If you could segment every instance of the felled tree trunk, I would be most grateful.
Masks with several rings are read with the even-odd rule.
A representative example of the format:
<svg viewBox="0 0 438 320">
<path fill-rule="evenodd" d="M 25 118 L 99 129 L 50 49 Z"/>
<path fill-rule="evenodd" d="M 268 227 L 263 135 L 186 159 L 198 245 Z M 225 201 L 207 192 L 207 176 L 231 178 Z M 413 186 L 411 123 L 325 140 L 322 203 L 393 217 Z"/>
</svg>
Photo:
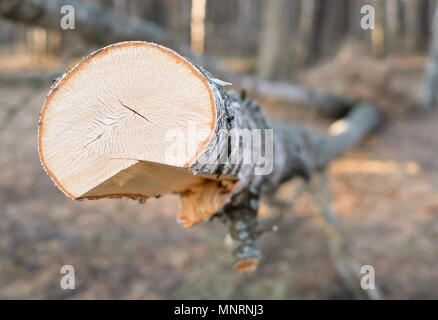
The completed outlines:
<svg viewBox="0 0 438 320">
<path fill-rule="evenodd" d="M 103 45 L 126 40 L 146 40 L 162 44 L 175 49 L 183 55 L 188 57 L 196 63 L 207 68 L 217 76 L 231 82 L 235 85 L 259 96 L 312 107 L 319 113 L 337 118 L 343 115 L 351 109 L 353 103 L 348 99 L 323 92 L 311 90 L 284 82 L 277 82 L 261 80 L 248 76 L 242 76 L 231 71 L 215 60 L 206 56 L 199 56 L 192 53 L 189 46 L 177 40 L 174 36 L 158 25 L 145 20 L 134 20 L 124 14 L 118 14 L 99 5 L 71 0 L 1 0 L 0 5 L 0 16 L 15 21 L 31 25 L 38 25 L 49 29 L 60 30 L 60 10 L 63 5 L 71 5 L 75 10 L 75 30 L 68 30 L 68 32 L 74 32 L 89 43 Z"/>
<path fill-rule="evenodd" d="M 257 212 L 260 195 L 274 193 L 281 183 L 297 176 L 309 178 L 314 171 L 324 168 L 327 163 L 355 144 L 379 124 L 379 115 L 375 109 L 365 104 L 357 105 L 347 117 L 333 124 L 331 135 L 321 136 L 297 125 L 266 120 L 255 100 L 246 100 L 244 95 L 223 90 L 226 84 L 171 50 L 152 43 L 131 41 L 110 45 L 91 54 L 53 84 L 42 110 L 39 125 L 39 152 L 43 166 L 59 188 L 68 196 L 74 199 L 113 197 L 127 197 L 143 199 L 174 193 L 181 195 L 181 208 L 178 219 L 189 227 L 207 219 L 216 213 L 226 218 L 230 226 L 230 233 L 234 241 L 235 268 L 240 271 L 254 270 L 260 257 L 258 247 Z"/>
</svg>

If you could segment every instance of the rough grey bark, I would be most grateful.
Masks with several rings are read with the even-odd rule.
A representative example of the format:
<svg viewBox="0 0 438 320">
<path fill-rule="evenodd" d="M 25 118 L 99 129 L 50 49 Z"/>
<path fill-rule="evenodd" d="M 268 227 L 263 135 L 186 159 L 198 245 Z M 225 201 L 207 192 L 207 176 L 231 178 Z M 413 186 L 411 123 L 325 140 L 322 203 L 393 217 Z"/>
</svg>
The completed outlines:
<svg viewBox="0 0 438 320">
<path fill-rule="evenodd" d="M 435 8 L 435 12 L 433 20 L 432 29 L 432 36 L 430 41 L 429 56 L 426 63 L 425 70 L 425 81 L 423 89 L 422 104 L 427 108 L 434 108 L 436 105 L 437 92 L 438 82 L 438 3 Z"/>
<path fill-rule="evenodd" d="M 115 13 L 98 5 L 70 0 L 1 0 L 0 5 L 0 16 L 15 21 L 31 25 L 38 25 L 49 29 L 60 30 L 60 8 L 64 5 L 71 5 L 75 8 L 76 24 L 76 29 L 68 31 L 76 33 L 82 38 L 90 43 L 102 45 L 125 40 L 143 40 L 155 42 L 173 48 L 196 63 L 207 68 L 217 76 L 231 82 L 238 87 L 243 88 L 257 95 L 292 103 L 297 103 L 315 106 L 325 114 L 336 117 L 345 113 L 349 110 L 353 103 L 347 99 L 326 93 L 311 90 L 285 83 L 266 81 L 260 81 L 252 77 L 239 75 L 229 70 L 217 61 L 206 56 L 198 56 L 192 53 L 189 46 L 179 41 L 171 34 L 156 24 L 143 20 L 133 20 L 128 16 Z"/>
<path fill-rule="evenodd" d="M 255 100 L 247 100 L 244 95 L 233 92 L 226 92 L 220 84 L 208 72 L 198 67 L 208 80 L 214 94 L 216 104 L 217 116 L 216 131 L 207 149 L 190 168 L 195 174 L 214 175 L 224 174 L 239 177 L 241 186 L 248 187 L 255 193 L 260 193 L 262 187 L 273 192 L 280 183 L 297 175 L 309 177 L 313 171 L 323 169 L 327 163 L 342 154 L 345 150 L 358 143 L 363 137 L 377 126 L 380 118 L 379 114 L 373 107 L 363 103 L 358 104 L 342 121 L 345 129 L 342 133 L 332 136 L 319 135 L 310 130 L 295 124 L 266 120 L 262 113 L 260 108 Z M 224 148 L 232 148 L 227 152 L 231 154 L 242 148 L 241 141 L 237 139 L 231 139 L 231 144 L 228 143 L 228 137 L 220 134 L 223 129 L 227 132 L 234 129 L 240 130 L 245 129 L 251 130 L 258 129 L 273 129 L 275 134 L 274 145 L 274 169 L 272 174 L 268 175 L 254 176 L 254 163 L 245 165 L 242 157 L 238 163 L 229 162 L 218 164 L 218 159 L 223 153 Z M 209 153 L 210 149 L 220 151 L 215 153 Z M 261 148 L 265 149 L 263 138 Z"/>
<path fill-rule="evenodd" d="M 241 263 L 244 265 L 236 268 L 255 267 L 251 264 L 245 265 L 249 261 L 257 261 L 260 255 L 257 245 L 258 234 L 257 229 L 257 214 L 260 197 L 264 195 L 272 195 L 282 183 L 295 177 L 301 177 L 308 179 L 314 172 L 324 169 L 329 162 L 339 156 L 349 148 L 359 143 L 365 136 L 376 128 L 380 122 L 380 116 L 377 110 L 366 103 L 358 103 L 346 117 L 341 120 L 343 130 L 336 135 L 321 135 L 295 124 L 267 120 L 263 115 L 256 101 L 245 99 L 245 95 L 234 92 L 226 92 L 220 83 L 206 71 L 198 67 L 208 81 L 214 94 L 217 116 L 216 132 L 205 151 L 189 169 L 195 174 L 214 175 L 218 176 L 223 175 L 238 177 L 239 182 L 232 195 L 219 214 L 228 218 L 231 236 L 234 241 L 234 247 L 233 252 L 236 258 L 235 266 Z M 221 155 L 233 155 L 244 149 L 243 142 L 238 136 L 223 135 L 223 128 L 228 133 L 233 130 L 240 130 L 247 129 L 252 132 L 256 129 L 273 129 L 273 169 L 270 174 L 262 175 L 255 175 L 256 162 L 245 163 L 243 157 L 239 157 L 237 162 L 232 162 L 233 156 L 226 157 L 226 161 L 220 161 Z M 266 141 L 261 138 L 259 150 L 267 150 Z M 211 149 L 219 152 L 211 153 Z"/>
</svg>

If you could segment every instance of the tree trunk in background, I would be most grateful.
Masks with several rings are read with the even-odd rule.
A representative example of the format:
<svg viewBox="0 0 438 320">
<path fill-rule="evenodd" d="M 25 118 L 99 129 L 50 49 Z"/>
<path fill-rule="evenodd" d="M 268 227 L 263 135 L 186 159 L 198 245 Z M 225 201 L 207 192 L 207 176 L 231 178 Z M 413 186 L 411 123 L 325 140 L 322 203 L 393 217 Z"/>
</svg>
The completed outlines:
<svg viewBox="0 0 438 320">
<path fill-rule="evenodd" d="M 386 0 L 386 26 L 387 26 L 386 30 L 387 38 L 388 50 L 393 50 L 398 48 L 403 47 L 402 37 L 403 37 L 405 31 L 404 22 L 404 3 L 400 0 Z"/>
<path fill-rule="evenodd" d="M 264 0 L 264 10 L 263 25 L 259 45 L 258 68 L 258 76 L 263 79 L 276 79 L 280 78 L 289 72 L 292 58 L 291 53 L 292 44 L 291 29 L 295 14 L 294 7 L 297 1 L 279 0 L 276 1 Z"/>
<path fill-rule="evenodd" d="M 348 32 L 349 24 L 349 0 L 325 0 L 329 3 L 325 14 L 326 18 L 324 19 L 323 36 L 324 43 L 323 44 L 323 55 L 331 55 L 338 50 L 340 45 L 345 38 L 345 36 Z"/>
<path fill-rule="evenodd" d="M 360 26 L 360 23 L 362 15 L 360 12 L 361 6 L 364 4 L 362 0 L 357 0 L 355 1 L 350 1 L 349 4 L 349 11 L 348 32 L 350 37 L 355 39 L 362 40 L 365 38 L 365 34 Z"/>
<path fill-rule="evenodd" d="M 258 37 L 262 12 L 263 1 L 259 0 L 254 0 L 250 1 L 238 1 L 238 16 L 236 24 L 236 32 L 238 43 L 239 54 L 246 56 L 249 54 L 253 54 L 257 48 L 256 46 L 259 41 Z"/>
<path fill-rule="evenodd" d="M 406 22 L 406 26 L 405 43 L 406 47 L 410 52 L 414 51 L 415 43 L 415 39 L 416 31 L 415 33 L 416 19 L 417 18 L 416 11 L 416 0 L 410 0 L 412 1 L 407 1 L 403 4 L 405 4 L 405 16 L 404 18 Z"/>
<path fill-rule="evenodd" d="M 416 49 L 421 52 L 424 52 L 427 48 L 428 41 L 429 35 L 429 0 L 419 0 L 417 6 L 417 14 L 416 39 Z"/>
<path fill-rule="evenodd" d="M 423 90 L 422 103 L 427 108 L 434 108 L 436 105 L 436 100 L 438 81 L 438 3 L 435 8 L 435 12 L 433 20 L 431 36 L 430 42 L 429 57 L 426 64 L 425 71 L 425 82 Z"/>
<path fill-rule="evenodd" d="M 371 33 L 371 42 L 372 52 L 375 57 L 382 57 L 386 54 L 387 48 L 387 43 L 386 20 L 386 5 L 385 0 L 373 0 L 372 3 L 375 9 L 375 29 Z"/>
<path fill-rule="evenodd" d="M 406 5 L 403 0 L 397 0 L 397 10 L 398 20 L 400 24 L 400 34 L 405 35 L 406 33 L 406 18 L 405 20 L 406 15 L 405 13 L 406 9 Z"/>
<path fill-rule="evenodd" d="M 179 39 L 180 39 L 185 43 L 190 43 L 190 32 L 191 10 L 191 0 L 162 0 L 163 5 L 165 8 L 166 17 L 165 22 L 166 29 L 167 29 Z"/>
<path fill-rule="evenodd" d="M 406 43 L 409 51 L 414 52 L 422 52 L 426 49 L 427 45 L 427 39 L 429 31 L 428 22 L 429 3 L 428 0 L 411 0 L 405 2 L 406 8 L 406 28 L 407 26 Z"/>
<path fill-rule="evenodd" d="M 327 1 L 315 0 L 314 3 L 311 28 L 309 34 L 307 55 L 306 62 L 307 65 L 310 65 L 316 62 L 316 60 L 320 57 L 321 53 L 322 41 L 322 34 L 324 23 L 325 12 Z"/>
</svg>

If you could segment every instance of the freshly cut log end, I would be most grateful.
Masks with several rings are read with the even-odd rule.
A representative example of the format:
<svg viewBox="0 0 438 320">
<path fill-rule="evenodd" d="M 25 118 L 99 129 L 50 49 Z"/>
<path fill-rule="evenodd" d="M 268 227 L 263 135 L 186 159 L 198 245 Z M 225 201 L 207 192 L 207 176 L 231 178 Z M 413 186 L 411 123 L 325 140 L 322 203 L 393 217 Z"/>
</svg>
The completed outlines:
<svg viewBox="0 0 438 320">
<path fill-rule="evenodd" d="M 39 127 L 39 152 L 42 164 L 57 186 L 68 196 L 74 199 L 112 197 L 122 196 L 144 198 L 171 193 L 194 194 L 203 185 L 216 186 L 209 191 L 217 204 L 198 208 L 199 197 L 190 196 L 193 202 L 182 207 L 193 207 L 194 217 L 185 212 L 180 219 L 190 226 L 209 216 L 222 206 L 233 187 L 223 184 L 213 176 L 195 176 L 188 168 L 198 158 L 212 138 L 216 123 L 216 108 L 213 93 L 207 79 L 195 66 L 173 51 L 152 43 L 131 41 L 114 44 L 97 51 L 85 58 L 53 85 L 41 112 Z"/>
</svg>

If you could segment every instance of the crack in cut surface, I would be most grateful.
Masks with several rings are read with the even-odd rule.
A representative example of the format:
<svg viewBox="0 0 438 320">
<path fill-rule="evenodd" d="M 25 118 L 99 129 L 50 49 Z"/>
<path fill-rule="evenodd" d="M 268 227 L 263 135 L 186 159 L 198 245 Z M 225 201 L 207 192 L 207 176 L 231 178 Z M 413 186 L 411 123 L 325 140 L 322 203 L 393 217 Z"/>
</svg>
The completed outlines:
<svg viewBox="0 0 438 320">
<path fill-rule="evenodd" d="M 82 150 L 84 149 L 94 142 L 98 139 L 104 134 L 102 133 L 100 134 L 95 138 L 84 146 L 82 149 Z"/>
<path fill-rule="evenodd" d="M 137 115 L 141 117 L 150 123 L 154 125 L 154 123 L 153 123 L 147 118 L 135 110 L 126 105 L 119 99 L 120 104 L 124 107 L 131 111 Z"/>
</svg>

